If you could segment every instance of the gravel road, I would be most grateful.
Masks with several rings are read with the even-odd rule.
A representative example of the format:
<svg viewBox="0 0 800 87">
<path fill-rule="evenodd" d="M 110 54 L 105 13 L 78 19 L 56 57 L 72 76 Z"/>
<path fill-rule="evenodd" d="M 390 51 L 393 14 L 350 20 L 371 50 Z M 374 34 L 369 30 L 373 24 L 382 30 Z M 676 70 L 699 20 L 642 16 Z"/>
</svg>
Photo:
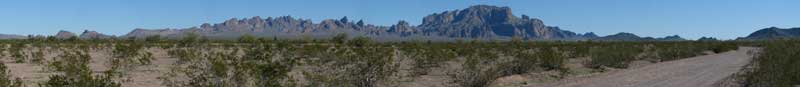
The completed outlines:
<svg viewBox="0 0 800 87">
<path fill-rule="evenodd" d="M 531 85 L 528 87 L 712 87 L 714 83 L 722 80 L 727 77 L 732 75 L 740 70 L 751 61 L 752 57 L 748 52 L 756 50 L 758 48 L 746 47 L 741 47 L 739 50 L 716 54 L 695 57 L 649 65 L 642 67 L 629 69 L 619 70 L 582 78 L 571 78 L 546 84 Z"/>
</svg>

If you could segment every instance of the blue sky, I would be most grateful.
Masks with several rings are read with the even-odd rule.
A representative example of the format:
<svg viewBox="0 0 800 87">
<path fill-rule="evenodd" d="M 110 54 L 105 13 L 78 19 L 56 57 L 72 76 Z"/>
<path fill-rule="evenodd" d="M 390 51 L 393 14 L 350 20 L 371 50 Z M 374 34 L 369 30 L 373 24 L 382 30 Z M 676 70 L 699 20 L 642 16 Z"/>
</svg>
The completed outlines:
<svg viewBox="0 0 800 87">
<path fill-rule="evenodd" d="M 85 30 L 93 30 L 103 33 L 118 35 L 122 35 L 135 28 L 183 28 L 197 26 L 203 23 L 219 23 L 231 18 L 248 18 L 254 16 L 271 17 L 291 15 L 297 18 L 312 19 L 315 23 L 325 19 L 336 19 L 346 16 L 351 19 L 363 19 L 367 24 L 390 25 L 400 20 L 405 20 L 415 25 L 420 24 L 422 17 L 434 13 L 465 8 L 472 5 L 484 4 L 511 7 L 516 16 L 524 14 L 541 19 L 549 26 L 558 26 L 563 29 L 581 33 L 586 32 L 594 32 L 600 35 L 607 35 L 622 32 L 628 32 L 635 33 L 641 36 L 653 36 L 660 37 L 670 35 L 678 35 L 692 39 L 707 36 L 729 39 L 744 36 L 758 29 L 774 26 L 786 28 L 791 27 L 800 27 L 800 0 L 285 0 L 281 1 L 275 0 L 5 0 L 0 6 L 0 33 L 9 34 L 29 34 L 50 35 L 54 34 L 59 30 L 66 30 L 79 33 Z"/>
</svg>

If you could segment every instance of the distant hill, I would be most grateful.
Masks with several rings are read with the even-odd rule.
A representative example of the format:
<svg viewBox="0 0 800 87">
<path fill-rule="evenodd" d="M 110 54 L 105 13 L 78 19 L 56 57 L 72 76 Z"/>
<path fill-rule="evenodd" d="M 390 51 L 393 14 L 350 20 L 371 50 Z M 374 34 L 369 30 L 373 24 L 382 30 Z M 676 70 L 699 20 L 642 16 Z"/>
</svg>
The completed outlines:
<svg viewBox="0 0 800 87">
<path fill-rule="evenodd" d="M 599 41 L 684 41 L 687 40 L 677 35 L 663 37 L 663 38 L 644 37 L 641 37 L 632 33 L 622 32 L 620 33 L 619 33 L 602 37 L 594 38 L 590 39 L 592 40 Z"/>
<path fill-rule="evenodd" d="M 800 38 L 800 27 L 796 28 L 792 28 L 784 29 L 775 27 L 771 27 L 769 28 L 761 29 L 752 33 L 746 37 L 742 37 L 737 39 L 740 40 L 763 40 L 767 39 L 786 38 Z"/>
</svg>

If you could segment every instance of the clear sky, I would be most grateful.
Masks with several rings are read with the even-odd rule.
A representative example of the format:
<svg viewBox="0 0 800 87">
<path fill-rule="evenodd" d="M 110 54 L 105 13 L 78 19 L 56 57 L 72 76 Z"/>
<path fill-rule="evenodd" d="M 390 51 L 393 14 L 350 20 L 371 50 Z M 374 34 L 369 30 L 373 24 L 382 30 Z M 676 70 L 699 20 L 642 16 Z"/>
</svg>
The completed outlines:
<svg viewBox="0 0 800 87">
<path fill-rule="evenodd" d="M 276 0 L 4 0 L 0 5 L 0 33 L 9 34 L 29 34 L 50 35 L 54 34 L 59 30 L 66 30 L 79 33 L 85 30 L 93 30 L 103 33 L 117 35 L 122 35 L 136 28 L 185 28 L 199 25 L 203 23 L 219 23 L 231 18 L 248 18 L 253 16 L 272 17 L 289 15 L 298 18 L 311 19 L 316 23 L 324 19 L 336 19 L 346 16 L 351 19 L 363 19 L 366 23 L 380 25 L 390 25 L 404 19 L 414 25 L 420 24 L 422 17 L 433 13 L 466 8 L 472 5 L 484 4 L 511 7 L 516 16 L 524 14 L 541 19 L 549 26 L 558 26 L 564 29 L 580 33 L 587 32 L 595 32 L 600 35 L 607 35 L 622 32 L 629 32 L 644 36 L 651 36 L 660 37 L 670 35 L 679 35 L 687 38 L 694 39 L 704 36 L 718 37 L 724 39 L 731 39 L 744 36 L 756 30 L 773 26 L 786 28 L 793 27 L 800 27 L 800 0 L 284 0 L 280 1 Z"/>
</svg>

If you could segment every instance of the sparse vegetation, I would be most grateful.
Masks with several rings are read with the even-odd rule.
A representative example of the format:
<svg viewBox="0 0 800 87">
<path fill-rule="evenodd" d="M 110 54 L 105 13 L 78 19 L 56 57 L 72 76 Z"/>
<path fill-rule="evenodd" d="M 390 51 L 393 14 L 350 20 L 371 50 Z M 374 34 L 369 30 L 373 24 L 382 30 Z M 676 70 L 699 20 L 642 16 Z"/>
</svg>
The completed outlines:
<svg viewBox="0 0 800 87">
<path fill-rule="evenodd" d="M 50 70 L 60 73 L 52 76 L 45 82 L 36 84 L 47 87 L 74 86 L 82 87 L 87 86 L 120 86 L 125 83 L 125 72 L 154 63 L 157 55 L 164 55 L 174 59 L 166 73 L 158 78 L 162 82 L 161 86 L 177 87 L 267 87 L 325 86 L 346 87 L 367 87 L 396 86 L 422 76 L 430 76 L 433 72 L 444 73 L 444 77 L 452 79 L 447 81 L 454 86 L 473 87 L 482 87 L 487 86 L 498 78 L 506 76 L 551 71 L 558 71 L 560 77 L 573 73 L 568 65 L 570 60 L 588 59 L 582 65 L 594 70 L 601 70 L 607 68 L 627 68 L 632 61 L 643 60 L 654 62 L 661 62 L 702 55 L 706 52 L 722 53 L 735 49 L 741 43 L 717 41 L 649 42 L 604 42 L 582 41 L 571 42 L 551 41 L 525 41 L 518 38 L 511 41 L 464 41 L 450 42 L 420 41 L 398 42 L 376 42 L 367 37 L 359 36 L 350 38 L 345 34 L 336 35 L 329 40 L 286 40 L 274 38 L 262 38 L 246 35 L 234 40 L 212 40 L 193 34 L 189 34 L 178 39 L 169 39 L 158 36 L 147 37 L 143 40 L 131 39 L 93 39 L 90 44 L 82 40 L 65 40 L 41 38 L 3 42 L 7 47 L 2 47 L 10 60 L 24 62 L 40 62 Z M 88 66 L 90 58 L 87 52 L 108 52 L 110 70 L 93 70 Z M 59 52 L 59 56 L 48 58 L 45 54 Z M 101 73 L 91 71 L 106 71 Z"/>
</svg>

